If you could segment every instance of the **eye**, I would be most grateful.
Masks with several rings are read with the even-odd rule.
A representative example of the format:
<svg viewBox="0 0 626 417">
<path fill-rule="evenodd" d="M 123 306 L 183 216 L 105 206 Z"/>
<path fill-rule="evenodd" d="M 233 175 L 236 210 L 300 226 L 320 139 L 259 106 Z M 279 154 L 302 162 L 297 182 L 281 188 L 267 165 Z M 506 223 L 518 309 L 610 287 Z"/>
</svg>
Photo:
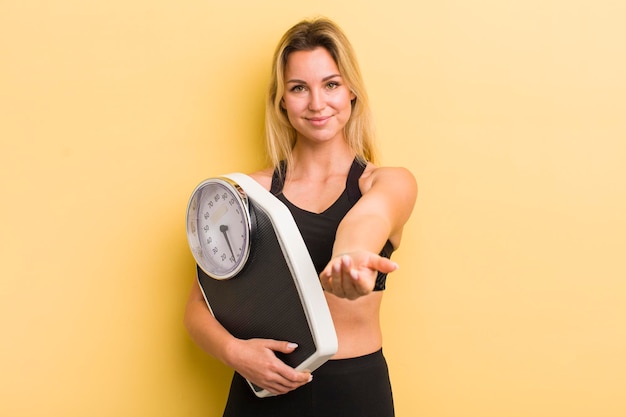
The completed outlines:
<svg viewBox="0 0 626 417">
<path fill-rule="evenodd" d="M 301 92 L 305 90 L 305 87 L 302 85 L 295 85 L 288 91 L 295 92 Z"/>
<path fill-rule="evenodd" d="M 329 81 L 331 82 L 327 83 L 327 89 L 331 89 L 329 90 L 335 89 L 340 86 L 340 83 L 336 81 Z"/>
</svg>

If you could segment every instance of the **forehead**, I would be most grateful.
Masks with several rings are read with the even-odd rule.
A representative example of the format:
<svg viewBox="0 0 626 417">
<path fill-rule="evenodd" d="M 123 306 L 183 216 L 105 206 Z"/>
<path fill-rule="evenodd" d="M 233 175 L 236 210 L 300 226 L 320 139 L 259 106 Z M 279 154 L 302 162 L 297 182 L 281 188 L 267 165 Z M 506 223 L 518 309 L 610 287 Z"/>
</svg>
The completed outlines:
<svg viewBox="0 0 626 417">
<path fill-rule="evenodd" d="M 285 69 L 285 78 L 287 81 L 292 78 L 303 79 L 307 77 L 324 77 L 335 74 L 340 74 L 337 65 L 329 52 L 324 47 L 318 47 L 312 50 L 305 50 L 292 52 L 287 58 Z"/>
</svg>

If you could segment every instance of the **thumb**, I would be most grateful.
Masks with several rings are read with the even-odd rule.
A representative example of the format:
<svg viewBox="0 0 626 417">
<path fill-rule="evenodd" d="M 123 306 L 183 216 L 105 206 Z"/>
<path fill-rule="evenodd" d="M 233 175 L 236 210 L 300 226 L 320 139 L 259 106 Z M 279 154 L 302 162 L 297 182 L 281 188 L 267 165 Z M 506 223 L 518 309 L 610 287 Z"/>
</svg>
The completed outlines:
<svg viewBox="0 0 626 417">
<path fill-rule="evenodd" d="M 293 352 L 296 348 L 297 350 L 298 345 L 295 343 L 284 341 L 279 341 L 273 340 L 269 342 L 267 347 L 272 350 L 275 351 L 287 354 Z"/>
<path fill-rule="evenodd" d="M 370 268 L 379 271 L 383 273 L 389 273 L 394 271 L 398 269 L 399 265 L 387 258 L 380 256 L 376 256 L 371 258 L 370 263 Z"/>
</svg>

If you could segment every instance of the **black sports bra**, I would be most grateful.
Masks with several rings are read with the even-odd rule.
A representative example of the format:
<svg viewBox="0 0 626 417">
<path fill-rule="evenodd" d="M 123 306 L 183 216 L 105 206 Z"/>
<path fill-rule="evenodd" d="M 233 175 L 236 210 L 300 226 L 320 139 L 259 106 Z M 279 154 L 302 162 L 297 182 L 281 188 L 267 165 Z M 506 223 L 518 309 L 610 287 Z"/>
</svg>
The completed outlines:
<svg viewBox="0 0 626 417">
<path fill-rule="evenodd" d="M 296 206 L 286 199 L 282 191 L 287 169 L 286 161 L 282 161 L 275 170 L 272 177 L 271 192 L 288 207 L 299 229 L 312 260 L 318 274 L 322 271 L 331 259 L 334 240 L 338 226 L 343 218 L 359 199 L 362 196 L 358 182 L 366 166 L 355 159 L 352 164 L 347 177 L 345 190 L 331 206 L 319 214 L 304 210 Z M 379 272 L 374 287 L 374 291 L 385 290 L 387 274 Z M 389 258 L 394 250 L 393 246 L 388 239 L 379 255 Z"/>
</svg>

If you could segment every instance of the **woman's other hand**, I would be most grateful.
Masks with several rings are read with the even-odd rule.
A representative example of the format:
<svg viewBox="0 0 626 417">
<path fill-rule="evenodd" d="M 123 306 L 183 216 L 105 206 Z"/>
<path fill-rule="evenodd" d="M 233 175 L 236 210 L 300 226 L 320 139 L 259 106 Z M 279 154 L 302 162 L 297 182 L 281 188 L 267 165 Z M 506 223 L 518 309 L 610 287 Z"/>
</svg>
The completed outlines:
<svg viewBox="0 0 626 417">
<path fill-rule="evenodd" d="M 287 365 L 276 356 L 275 351 L 288 354 L 297 349 L 297 344 L 267 339 L 251 339 L 247 340 L 235 339 L 229 347 L 228 364 L 246 379 L 256 385 L 276 395 L 284 394 L 302 386 L 312 380 L 312 374 L 308 372 L 300 372 Z"/>
<path fill-rule="evenodd" d="M 374 253 L 366 251 L 356 251 L 337 256 L 332 259 L 320 275 L 320 280 L 324 290 L 333 294 L 338 297 L 353 300 L 368 294 L 373 291 L 378 272 L 387 273 L 395 271 L 399 267 L 396 263 L 386 258 Z"/>
</svg>

